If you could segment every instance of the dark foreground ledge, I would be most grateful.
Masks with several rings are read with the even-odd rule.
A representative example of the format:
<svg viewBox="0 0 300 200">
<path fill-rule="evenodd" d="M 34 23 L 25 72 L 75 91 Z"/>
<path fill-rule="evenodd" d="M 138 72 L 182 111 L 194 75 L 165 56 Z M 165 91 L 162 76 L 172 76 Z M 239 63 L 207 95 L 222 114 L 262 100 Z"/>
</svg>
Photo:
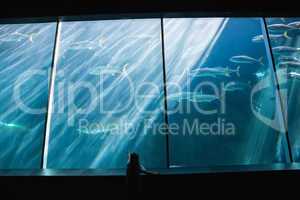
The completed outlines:
<svg viewBox="0 0 300 200">
<path fill-rule="evenodd" d="M 155 171 L 162 175 L 170 176 L 173 175 L 197 175 L 220 174 L 243 173 L 282 173 L 288 172 L 293 173 L 300 173 L 300 163 L 295 163 L 291 164 L 281 164 L 259 165 L 235 165 L 231 166 L 229 165 L 225 166 L 189 167 L 172 167 L 168 169 L 151 169 L 151 171 Z M 6 170 L 0 170 L 0 176 L 62 176 L 117 176 L 125 176 L 125 170 L 123 169 L 110 170 L 92 169 L 34 169 L 26 170 L 22 169 L 18 170 L 12 170 L 8 169 Z"/>
<path fill-rule="evenodd" d="M 269 194 L 282 194 L 286 197 L 296 191 L 300 177 L 300 171 L 299 164 L 287 165 L 278 164 L 270 166 L 246 166 L 203 168 L 199 168 L 159 170 L 160 175 L 141 176 L 142 188 L 141 199 L 173 199 L 174 196 L 181 199 L 201 199 L 207 196 L 212 197 L 219 196 L 223 198 L 237 196 L 241 199 L 246 196 L 257 194 L 261 198 L 261 192 L 266 192 Z M 126 179 L 122 170 L 109 171 L 97 170 L 35 170 L 31 171 L 17 170 L 2 170 L 0 180 L 0 196 L 9 195 L 10 199 L 23 199 L 28 198 L 33 199 L 43 199 L 46 197 L 52 199 L 59 199 L 63 198 L 68 199 L 76 198 L 87 199 L 126 199 Z M 288 190 L 284 191 L 285 186 Z"/>
</svg>

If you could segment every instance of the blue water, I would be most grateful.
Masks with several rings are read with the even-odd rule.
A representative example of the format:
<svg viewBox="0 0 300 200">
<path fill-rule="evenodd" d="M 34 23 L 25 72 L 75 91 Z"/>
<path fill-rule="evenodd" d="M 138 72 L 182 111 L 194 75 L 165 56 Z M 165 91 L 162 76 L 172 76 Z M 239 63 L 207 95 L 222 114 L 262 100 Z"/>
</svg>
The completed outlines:
<svg viewBox="0 0 300 200">
<path fill-rule="evenodd" d="M 299 77 L 290 77 L 284 73 L 300 73 L 299 69 L 290 66 L 286 66 L 282 68 L 279 67 L 280 62 L 280 58 L 284 56 L 300 59 L 299 52 L 294 52 L 284 53 L 280 54 L 275 54 L 275 63 L 277 74 L 280 84 L 280 88 L 283 100 L 283 105 L 285 109 L 287 121 L 288 132 L 292 150 L 293 156 L 293 160 L 298 163 L 300 159 L 300 143 L 298 129 L 299 131 L 299 122 L 300 118 L 298 110 L 299 104 L 299 85 L 300 81 Z M 287 46 L 296 48 L 300 48 L 299 38 L 300 34 L 299 30 L 293 30 L 287 31 L 287 35 L 291 38 L 282 40 L 275 40 L 271 41 L 272 48 L 279 46 Z M 300 19 L 298 18 L 276 18 L 272 19 L 267 20 L 268 25 L 273 24 L 288 24 L 294 22 L 298 22 Z M 269 30 L 269 34 L 278 34 L 278 32 L 273 31 Z M 279 32 L 280 35 L 284 30 Z"/>
<path fill-rule="evenodd" d="M 54 106 L 49 147 L 48 168 L 103 168 L 107 169 L 124 168 L 128 158 L 128 153 L 132 151 L 139 152 L 142 158 L 148 158 L 143 161 L 144 165 L 153 168 L 166 167 L 165 150 L 166 139 L 165 135 L 155 135 L 151 132 L 156 132 L 153 127 L 148 128 L 144 127 L 144 119 L 149 118 L 155 123 L 161 124 L 163 120 L 163 83 L 160 23 L 160 19 L 151 19 L 147 20 L 116 20 L 112 21 L 63 23 L 60 41 L 60 51 L 55 90 Z M 98 133 L 91 127 L 84 132 L 80 132 L 80 120 L 86 120 L 86 124 L 98 124 L 107 126 L 111 124 L 129 124 L 130 128 L 126 130 L 122 127 L 116 132 L 120 134 L 106 133 Z M 79 108 L 85 108 L 94 102 L 96 107 L 89 112 L 79 113 L 75 107 L 67 104 L 71 97 L 67 92 L 60 94 L 59 84 L 64 84 L 63 88 L 67 91 L 76 83 L 80 86 L 74 95 L 75 105 Z M 105 47 L 100 46 L 96 49 L 86 50 L 73 50 L 74 42 L 83 41 L 91 41 L 100 36 L 103 40 Z M 128 66 L 126 76 L 107 74 L 101 76 L 93 73 L 93 69 L 100 69 L 98 73 L 103 69 L 123 70 L 124 64 Z M 88 90 L 82 86 L 86 83 L 92 84 L 97 92 L 92 97 L 86 94 Z M 137 95 L 153 93 L 153 97 L 146 99 Z M 143 35 L 148 35 L 152 38 L 138 38 Z M 138 90 L 139 86 L 146 82 L 149 83 Z M 63 113 L 59 113 L 59 109 L 63 108 Z"/>
<path fill-rule="evenodd" d="M 255 85 L 260 81 L 255 75 L 255 73 L 261 71 L 267 74 L 272 74 L 272 67 L 267 60 L 265 43 L 253 43 L 251 40 L 254 36 L 262 34 L 260 19 L 243 19 L 236 18 L 232 19 L 165 19 L 166 41 L 166 51 L 168 78 L 170 82 L 176 81 L 174 76 L 183 74 L 185 70 L 191 71 L 200 68 L 207 67 L 212 68 L 221 66 L 236 69 L 238 65 L 240 66 L 240 77 L 233 73 L 229 76 L 220 76 L 216 78 L 206 77 L 195 77 L 187 75 L 182 77 L 181 82 L 187 86 L 183 90 L 195 91 L 199 90 L 198 86 L 202 83 L 207 82 L 215 86 L 221 91 L 221 83 L 226 84 L 231 81 L 248 86 L 241 90 L 227 91 L 225 97 L 225 103 L 226 111 L 222 112 L 220 104 L 215 103 L 215 107 L 218 111 L 214 114 L 203 114 L 196 109 L 197 104 L 191 107 L 191 111 L 176 112 L 170 115 L 170 122 L 179 124 L 181 128 L 181 133 L 187 132 L 187 127 L 183 124 L 188 120 L 190 125 L 197 119 L 200 121 L 198 129 L 200 129 L 200 125 L 204 123 L 211 125 L 219 120 L 224 120 L 228 123 L 233 123 L 235 127 L 235 133 L 232 135 L 224 134 L 226 131 L 217 131 L 217 127 L 209 133 L 187 134 L 179 134 L 170 138 L 171 165 L 183 166 L 221 165 L 244 164 L 262 164 L 280 162 L 286 161 L 285 153 L 286 149 L 282 141 L 285 139 L 283 131 L 273 129 L 256 118 L 251 110 L 250 94 Z M 266 79 L 271 85 L 259 93 L 253 102 L 261 107 L 260 113 L 271 118 L 276 110 L 275 102 L 269 102 L 275 92 L 274 82 L 271 77 Z M 243 64 L 238 64 L 230 62 L 230 58 L 237 55 L 246 55 L 256 59 L 263 57 L 264 66 L 257 63 Z M 209 85 L 201 89 L 206 93 L 212 93 L 212 87 Z M 182 56 L 188 48 L 192 48 L 191 52 L 197 52 L 196 54 L 191 53 L 187 56 Z M 177 90 L 171 86 L 168 89 L 170 96 Z M 200 108 L 205 109 L 212 105 L 204 105 Z M 184 48 L 174 49 L 181 46 Z M 186 107 L 184 103 L 181 106 Z"/>
<path fill-rule="evenodd" d="M 279 97 L 276 88 L 276 78 L 270 58 L 270 50 L 263 36 L 261 41 L 253 41 L 254 37 L 262 35 L 262 22 L 260 18 L 164 18 L 164 41 L 161 37 L 161 19 L 139 19 L 72 22 L 60 22 L 54 66 L 53 102 L 48 113 L 49 141 L 45 143 L 46 167 L 56 169 L 84 169 L 88 168 L 117 169 L 126 167 L 128 153 L 134 151 L 140 154 L 143 165 L 148 168 L 165 168 L 168 164 L 172 167 L 185 167 L 227 165 L 243 165 L 281 163 L 289 161 L 286 132 L 287 127 L 294 160 L 299 161 L 299 138 L 296 133 L 299 119 L 296 109 L 290 109 L 297 107 L 297 78 L 289 79 L 277 73 L 281 83 L 287 80 L 287 84 L 280 85 L 281 92 Z M 48 101 L 50 73 L 55 34 L 56 23 L 0 25 L 0 86 L 1 90 L 0 101 L 0 168 L 39 168 L 41 164 L 47 112 L 29 113 L 22 106 L 22 102 L 31 108 L 46 108 Z M 285 45 L 299 47 L 298 30 L 288 31 L 288 39 L 284 37 L 271 40 L 271 47 Z M 267 20 L 268 24 L 289 23 L 298 19 L 271 18 Z M 167 94 L 164 93 L 164 80 L 162 42 L 164 42 L 164 48 Z M 285 120 L 280 102 L 283 98 L 283 109 L 288 111 L 288 127 L 284 126 Z M 29 75 L 38 72 L 34 71 L 19 78 L 26 70 L 40 70 L 44 71 L 33 78 Z M 16 101 L 15 94 L 20 84 L 21 101 Z M 279 63 L 280 55 L 276 55 L 275 62 L 277 70 Z M 169 125 L 167 130 L 164 125 L 166 113 Z M 286 100 L 283 92 L 288 87 Z M 165 114 L 165 101 L 168 109 Z M 23 80 L 22 85 L 16 80 Z M 202 111 L 213 111 L 206 114 Z M 284 30 L 276 33 L 283 34 Z M 297 52 L 291 56 L 298 56 Z"/>
<path fill-rule="evenodd" d="M 0 169 L 12 168 L 16 169 L 23 168 L 40 168 L 45 124 L 45 112 L 39 111 L 47 106 L 49 70 L 52 60 L 52 52 L 54 44 L 55 23 L 47 23 L 43 24 L 30 24 L 0 25 L 0 87 L 1 89 L 0 96 Z M 32 41 L 26 36 L 12 37 L 13 34 L 19 35 L 18 33 L 30 35 L 33 34 Z M 29 108 L 31 112 L 24 112 Z"/>
</svg>

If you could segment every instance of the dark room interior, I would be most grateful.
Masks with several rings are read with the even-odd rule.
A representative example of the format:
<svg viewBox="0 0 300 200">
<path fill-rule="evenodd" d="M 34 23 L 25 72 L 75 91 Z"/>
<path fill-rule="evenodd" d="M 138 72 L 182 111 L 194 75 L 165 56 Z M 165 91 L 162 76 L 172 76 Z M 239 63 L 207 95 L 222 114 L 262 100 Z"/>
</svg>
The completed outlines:
<svg viewBox="0 0 300 200">
<path fill-rule="evenodd" d="M 266 186 L 271 185 L 270 193 L 283 193 L 282 187 L 287 186 L 290 194 L 294 189 L 288 184 L 298 180 L 300 172 L 300 117 L 298 110 L 300 79 L 300 12 L 296 2 L 261 0 L 244 1 L 232 0 L 123 0 L 90 0 L 84 1 L 60 0 L 37 1 L 29 0 L 20 2 L 14 0 L 2 2 L 0 11 L 0 191 L 10 195 L 10 199 L 56 197 L 112 199 L 118 197 L 122 199 L 169 198 L 173 195 L 184 199 L 220 195 L 244 197 L 262 191 L 267 191 Z"/>
</svg>

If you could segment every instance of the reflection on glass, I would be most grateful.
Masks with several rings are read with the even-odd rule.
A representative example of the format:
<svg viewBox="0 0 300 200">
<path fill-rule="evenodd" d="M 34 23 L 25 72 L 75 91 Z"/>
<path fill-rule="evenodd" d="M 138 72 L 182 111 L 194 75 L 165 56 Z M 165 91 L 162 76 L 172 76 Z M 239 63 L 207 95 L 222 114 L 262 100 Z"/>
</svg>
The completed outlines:
<svg viewBox="0 0 300 200">
<path fill-rule="evenodd" d="M 40 168 L 41 164 L 42 146 L 44 134 L 45 118 L 45 113 L 48 97 L 48 88 L 49 70 L 51 66 L 56 24 L 56 23 L 43 23 L 39 24 L 20 24 L 0 25 L 0 86 L 1 90 L 0 101 L 1 102 L 0 109 L 0 169 L 19 169 Z"/>
<path fill-rule="evenodd" d="M 187 19 L 164 19 L 166 65 L 167 73 L 168 113 L 170 130 L 170 158 L 171 166 L 233 165 L 238 164 L 267 164 L 287 161 L 286 143 L 282 115 L 278 102 L 272 67 L 267 58 L 265 44 L 258 41 L 263 40 L 260 19 L 256 18 L 199 18 Z M 175 129 L 176 123 L 179 129 Z"/>
<path fill-rule="evenodd" d="M 277 75 L 279 82 L 280 91 L 286 113 L 288 129 L 293 157 L 293 161 L 300 162 L 300 143 L 299 126 L 300 116 L 297 108 L 300 106 L 299 102 L 300 70 L 299 72 L 300 62 L 300 45 L 299 41 L 300 37 L 300 18 L 268 18 L 267 21 L 268 32 L 270 36 L 270 41 L 275 61 L 276 67 Z"/>
<path fill-rule="evenodd" d="M 159 126 L 163 121 L 163 85 L 160 19 L 149 19 L 145 20 L 116 20 L 73 22 L 62 22 L 61 37 L 59 43 L 59 59 L 55 81 L 54 100 L 54 107 L 52 113 L 52 118 L 47 168 L 100 168 L 105 169 L 126 168 L 128 153 L 134 151 L 140 154 L 141 160 L 145 167 L 157 168 L 166 166 L 165 135 L 158 133 Z"/>
</svg>

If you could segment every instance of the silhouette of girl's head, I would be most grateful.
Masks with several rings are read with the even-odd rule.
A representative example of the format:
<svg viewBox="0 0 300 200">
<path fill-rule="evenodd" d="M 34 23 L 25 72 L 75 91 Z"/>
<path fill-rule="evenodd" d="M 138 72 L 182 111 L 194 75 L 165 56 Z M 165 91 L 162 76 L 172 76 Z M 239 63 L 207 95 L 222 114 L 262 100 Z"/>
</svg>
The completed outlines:
<svg viewBox="0 0 300 200">
<path fill-rule="evenodd" d="M 133 165 L 139 165 L 139 155 L 138 154 L 133 152 L 134 153 L 130 153 L 129 156 L 129 163 Z"/>
</svg>

